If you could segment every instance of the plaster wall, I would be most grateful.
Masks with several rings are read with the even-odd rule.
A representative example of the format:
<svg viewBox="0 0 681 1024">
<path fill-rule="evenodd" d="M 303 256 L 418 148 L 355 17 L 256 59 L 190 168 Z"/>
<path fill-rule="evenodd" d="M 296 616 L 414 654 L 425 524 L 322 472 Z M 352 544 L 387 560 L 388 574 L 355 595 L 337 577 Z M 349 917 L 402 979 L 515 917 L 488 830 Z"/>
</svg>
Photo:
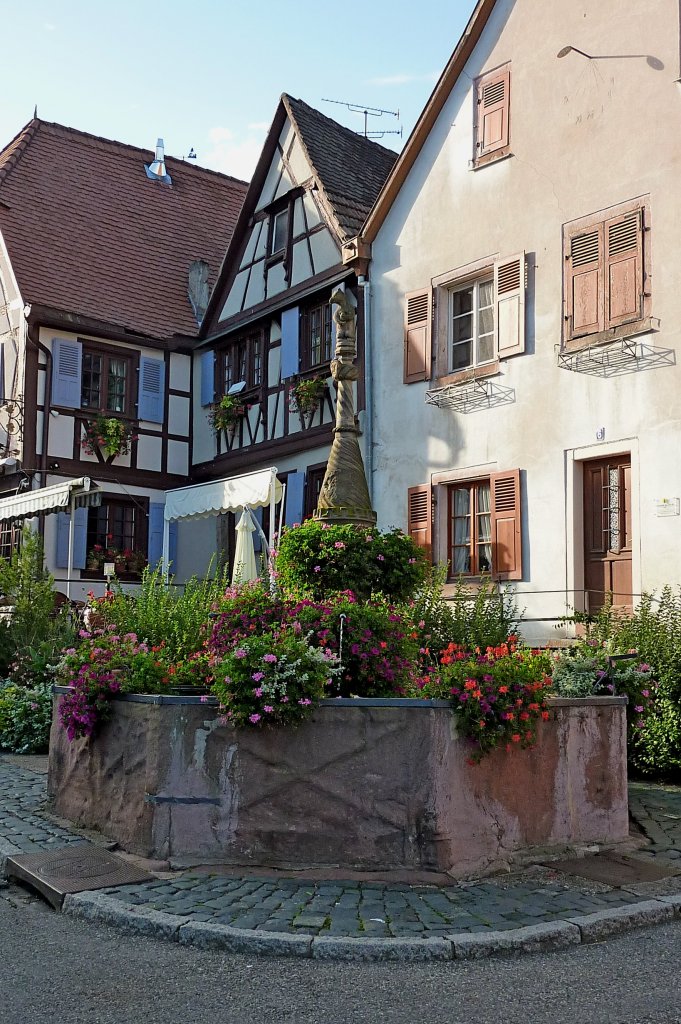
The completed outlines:
<svg viewBox="0 0 681 1024">
<path fill-rule="evenodd" d="M 633 591 L 637 593 L 681 581 L 681 516 L 658 517 L 655 499 L 681 496 L 681 419 L 678 399 L 681 377 L 676 351 L 681 340 L 681 291 L 677 285 L 681 155 L 679 63 L 679 7 L 671 0 L 624 5 L 614 0 L 583 0 L 579 3 L 539 4 L 525 0 L 500 0 L 374 241 L 371 271 L 374 409 L 374 498 L 380 527 L 406 526 L 407 488 L 448 472 L 473 475 L 520 467 L 522 472 L 524 573 L 516 588 L 528 618 L 558 618 L 574 603 L 582 566 L 579 493 L 582 459 L 617 453 L 632 454 Z M 510 256 L 524 250 L 527 254 L 526 353 L 500 362 L 499 384 L 512 389 L 514 402 L 465 415 L 425 404 L 425 391 L 435 383 L 402 384 L 404 295 L 428 286 L 434 278 L 485 258 Z M 644 239 L 652 254 L 652 333 L 637 340 L 672 352 L 672 364 L 653 369 L 634 363 L 630 372 L 605 379 L 559 368 L 557 356 L 563 333 L 563 225 L 637 197 L 650 197 L 650 230 Z M 472 170 L 474 99 L 473 79 L 511 61 L 510 156 Z M 435 514 L 435 549 L 441 559 L 446 549 L 441 510 Z M 590 60 L 573 51 L 560 59 L 555 55 L 568 44 L 600 57 Z M 551 622 L 533 626 L 537 635 L 556 635 Z"/>
</svg>

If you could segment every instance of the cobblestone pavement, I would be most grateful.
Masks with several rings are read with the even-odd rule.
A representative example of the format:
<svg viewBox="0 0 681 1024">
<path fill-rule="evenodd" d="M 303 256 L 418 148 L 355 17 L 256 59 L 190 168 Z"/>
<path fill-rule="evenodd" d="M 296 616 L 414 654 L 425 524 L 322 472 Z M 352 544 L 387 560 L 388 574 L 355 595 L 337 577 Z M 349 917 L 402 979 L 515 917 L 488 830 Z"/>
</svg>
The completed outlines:
<svg viewBox="0 0 681 1024">
<path fill-rule="evenodd" d="M 137 910 L 165 912 L 193 923 L 205 922 L 245 930 L 283 934 L 374 939 L 405 939 L 434 938 L 452 934 L 498 932 L 569 919 L 638 904 L 650 898 L 649 894 L 580 879 L 538 865 L 517 874 L 443 886 L 350 881 L 310 881 L 295 879 L 210 874 L 190 870 L 156 878 L 151 882 L 99 890 L 101 894 Z M 86 837 L 61 826 L 45 812 L 45 779 L 34 762 L 29 769 L 0 755 L 0 858 L 13 853 L 37 852 L 89 841 Z M 681 857 L 681 788 L 631 783 L 631 815 L 650 841 L 640 854 L 672 860 Z"/>
</svg>

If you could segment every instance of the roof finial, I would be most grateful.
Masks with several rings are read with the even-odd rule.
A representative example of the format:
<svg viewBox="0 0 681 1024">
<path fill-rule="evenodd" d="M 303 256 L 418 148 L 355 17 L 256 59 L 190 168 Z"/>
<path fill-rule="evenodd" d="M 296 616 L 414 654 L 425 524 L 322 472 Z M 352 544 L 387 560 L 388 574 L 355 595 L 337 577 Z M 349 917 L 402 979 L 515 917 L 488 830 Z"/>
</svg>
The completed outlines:
<svg viewBox="0 0 681 1024">
<path fill-rule="evenodd" d="M 38 111 L 37 104 L 36 102 L 34 109 L 33 119 L 37 119 L 38 117 Z"/>
</svg>

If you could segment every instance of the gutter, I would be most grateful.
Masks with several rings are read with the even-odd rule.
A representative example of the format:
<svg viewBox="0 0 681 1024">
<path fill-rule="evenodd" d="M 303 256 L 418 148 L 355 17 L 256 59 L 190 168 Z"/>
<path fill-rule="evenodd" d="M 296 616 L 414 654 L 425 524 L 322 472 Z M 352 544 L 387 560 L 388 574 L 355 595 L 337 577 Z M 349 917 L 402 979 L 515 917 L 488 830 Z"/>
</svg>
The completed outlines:
<svg viewBox="0 0 681 1024">
<path fill-rule="evenodd" d="M 371 327 L 371 283 L 365 275 L 358 275 L 358 283 L 362 290 L 363 304 L 364 339 L 365 410 L 365 420 L 364 431 L 365 437 L 366 475 L 371 505 L 373 508 L 373 465 L 374 461 L 373 448 L 373 393 L 374 389 L 373 372 L 372 332 Z"/>
</svg>

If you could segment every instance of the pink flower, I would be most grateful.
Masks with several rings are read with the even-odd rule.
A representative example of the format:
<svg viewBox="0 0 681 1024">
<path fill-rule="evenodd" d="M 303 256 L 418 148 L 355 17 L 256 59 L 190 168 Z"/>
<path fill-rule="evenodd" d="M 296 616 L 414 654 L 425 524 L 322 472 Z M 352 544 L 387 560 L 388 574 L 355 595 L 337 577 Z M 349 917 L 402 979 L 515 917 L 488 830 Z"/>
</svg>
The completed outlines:
<svg viewBox="0 0 681 1024">
<path fill-rule="evenodd" d="M 288 696 L 282 696 L 281 699 L 281 703 L 288 703 L 289 701 L 289 700 Z"/>
<path fill-rule="evenodd" d="M 262 695 L 262 688 L 256 688 L 253 690 L 254 696 L 259 699 Z"/>
<path fill-rule="evenodd" d="M 321 572 L 321 568 L 318 564 L 317 566 L 315 566 L 313 571 L 316 573 L 317 573 Z"/>
<path fill-rule="evenodd" d="M 338 541 L 334 543 L 334 547 L 337 549 L 345 549 L 345 545 L 343 541 Z"/>
<path fill-rule="evenodd" d="M 645 689 L 641 691 L 642 695 L 644 698 L 648 698 L 649 696 L 649 690 Z M 69 653 L 71 652 L 66 652 Z"/>
<path fill-rule="evenodd" d="M 380 554 L 376 556 L 378 561 L 385 561 L 385 559 L 384 555 Z"/>
<path fill-rule="evenodd" d="M 260 714 L 254 713 L 249 716 L 249 720 L 252 724 L 256 724 L 261 718 Z"/>
<path fill-rule="evenodd" d="M 207 703 L 208 701 L 208 696 L 206 695 L 202 695 L 200 698 L 200 702 L 203 703 Z"/>
<path fill-rule="evenodd" d="M 308 706 L 312 703 L 310 699 L 306 698 L 302 698 L 298 700 L 298 704 L 302 706 Z"/>
<path fill-rule="evenodd" d="M 259 671 L 254 673 L 253 673 L 251 678 L 256 682 L 260 682 L 264 677 L 264 673 Z"/>
<path fill-rule="evenodd" d="M 412 558 L 408 559 L 408 564 L 415 564 L 417 560 L 415 558 Z"/>
<path fill-rule="evenodd" d="M 638 705 L 640 706 L 635 706 L 634 711 L 638 714 L 642 713 L 644 710 L 643 706 L 642 706 Z"/>
<path fill-rule="evenodd" d="M 263 661 L 267 663 L 276 663 L 278 659 L 275 655 L 271 654 L 267 654 L 263 656 Z"/>
<path fill-rule="evenodd" d="M 247 654 L 246 650 L 239 648 L 232 653 L 234 653 L 234 657 L 239 658 L 244 658 L 248 655 Z"/>
<path fill-rule="evenodd" d="M 271 713 L 275 710 L 274 709 L 271 705 L 264 705 L 263 707 L 263 711 L 267 713 Z"/>
</svg>

